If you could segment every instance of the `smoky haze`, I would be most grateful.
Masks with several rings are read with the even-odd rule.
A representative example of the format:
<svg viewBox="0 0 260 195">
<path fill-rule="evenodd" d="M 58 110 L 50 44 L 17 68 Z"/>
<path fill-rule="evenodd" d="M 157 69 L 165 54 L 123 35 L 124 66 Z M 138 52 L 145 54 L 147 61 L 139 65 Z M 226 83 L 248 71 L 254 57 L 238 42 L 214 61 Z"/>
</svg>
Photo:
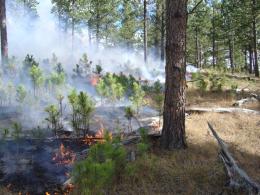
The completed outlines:
<svg viewBox="0 0 260 195">
<path fill-rule="evenodd" d="M 139 75 L 135 75 L 145 79 L 154 80 L 154 76 L 156 69 L 160 70 L 157 74 L 165 68 L 161 66 L 162 63 L 151 56 L 150 57 L 148 65 L 145 65 L 143 61 L 143 55 L 142 51 L 128 50 L 122 47 L 105 48 L 100 45 L 98 49 L 92 39 L 92 45 L 89 45 L 88 34 L 87 27 L 81 27 L 80 30 L 76 30 L 74 39 L 74 43 L 72 47 L 72 34 L 69 29 L 67 33 L 58 29 L 58 20 L 52 12 L 51 14 L 52 4 L 50 0 L 42 0 L 37 7 L 38 17 L 37 19 L 23 15 L 23 7 L 17 8 L 15 12 L 7 8 L 9 48 L 10 54 L 22 59 L 24 58 L 26 54 L 33 54 L 39 61 L 51 57 L 52 53 L 56 54 L 60 62 L 62 62 L 68 72 L 72 70 L 74 65 L 78 62 L 83 53 L 87 53 L 90 60 L 96 63 L 101 63 L 105 71 L 115 72 L 126 71 L 125 68 L 131 68 L 133 73 L 136 68 Z M 162 80 L 162 74 L 157 78 Z"/>
<path fill-rule="evenodd" d="M 74 89 L 86 91 L 93 97 L 98 98 L 94 88 L 84 83 L 76 82 L 70 82 L 74 67 L 84 53 L 87 53 L 88 57 L 93 63 L 93 70 L 96 64 L 100 64 L 105 72 L 109 72 L 131 74 L 135 77 L 154 81 L 158 79 L 163 81 L 164 75 L 164 68 L 160 60 L 156 60 L 153 56 L 149 56 L 147 65 L 144 63 L 142 50 L 129 50 L 123 47 L 118 47 L 114 46 L 108 48 L 102 45 L 102 40 L 98 48 L 93 39 L 91 45 L 89 44 L 87 27 L 83 27 L 75 32 L 74 43 L 72 47 L 72 40 L 71 29 L 66 33 L 58 29 L 58 21 L 55 15 L 51 13 L 52 5 L 51 0 L 41 0 L 37 6 L 38 18 L 28 16 L 25 14 L 23 5 L 14 9 L 7 5 L 7 23 L 9 47 L 9 56 L 14 56 L 18 59 L 15 62 L 20 75 L 22 71 L 23 61 L 27 54 L 33 55 L 40 64 L 40 68 L 44 70 L 44 76 L 48 75 L 53 68 L 46 66 L 42 61 L 47 58 L 50 60 L 54 52 L 58 58 L 58 62 L 61 62 L 64 69 L 68 77 L 66 86 L 57 92 L 46 91 L 41 93 L 35 101 L 32 94 L 33 88 L 30 78 L 25 73 L 22 77 L 27 79 L 13 78 L 4 74 L 2 78 L 3 83 L 3 87 L 7 88 L 8 84 L 13 85 L 13 97 L 14 105 L 18 104 L 15 100 L 15 88 L 20 84 L 24 85 L 28 92 L 26 100 L 27 102 L 23 105 L 19 105 L 19 110 L 21 114 L 20 121 L 24 127 L 28 129 L 40 126 L 46 125 L 44 121 L 46 114 L 44 111 L 45 107 L 50 104 L 57 104 L 57 94 L 60 93 L 65 97 L 73 87 Z M 127 99 L 117 105 L 127 104 Z M 65 105 L 67 112 L 70 105 Z M 63 104 L 68 104 L 67 103 L 66 97 Z"/>
</svg>

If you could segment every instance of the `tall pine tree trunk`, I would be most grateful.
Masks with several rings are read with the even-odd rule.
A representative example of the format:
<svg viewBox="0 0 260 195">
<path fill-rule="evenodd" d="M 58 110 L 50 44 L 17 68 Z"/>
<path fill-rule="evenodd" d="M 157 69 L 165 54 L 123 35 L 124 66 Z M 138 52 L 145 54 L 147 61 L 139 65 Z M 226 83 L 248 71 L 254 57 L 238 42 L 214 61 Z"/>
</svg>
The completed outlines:
<svg viewBox="0 0 260 195">
<path fill-rule="evenodd" d="M 247 71 L 248 70 L 247 57 L 247 49 L 245 46 L 243 53 L 244 51 L 244 70 Z"/>
<path fill-rule="evenodd" d="M 250 44 L 249 49 L 249 73 L 252 74 L 253 72 L 253 56 L 252 47 Z"/>
<path fill-rule="evenodd" d="M 6 4 L 5 0 L 1 0 L 0 3 L 0 15 L 1 31 L 1 57 L 2 67 L 4 68 L 8 61 L 8 46 L 7 33 L 7 29 L 6 12 Z"/>
<path fill-rule="evenodd" d="M 258 60 L 257 43 L 257 34 L 256 30 L 257 32 L 256 25 L 256 8 L 257 10 L 256 0 L 253 0 L 253 5 L 252 10 L 253 16 L 252 20 L 253 19 L 252 23 L 253 39 L 253 43 L 254 59 L 254 68 L 255 76 L 258 77 L 259 77 L 259 71 Z"/>
<path fill-rule="evenodd" d="M 166 0 L 166 18 L 166 67 L 165 98 L 163 118 L 163 125 L 161 141 L 161 146 L 165 149 L 187 148 L 186 142 L 185 135 L 185 91 L 186 83 L 185 79 L 186 65 L 185 50 L 186 52 L 186 39 L 187 17 L 187 0 Z"/>
<path fill-rule="evenodd" d="M 144 13 L 143 11 L 144 17 L 143 15 L 144 19 L 144 61 L 146 64 L 147 60 L 147 0 L 144 0 Z"/>
<path fill-rule="evenodd" d="M 156 27 L 155 31 L 154 44 L 155 49 L 154 53 L 157 59 L 157 56 L 159 59 L 160 53 L 160 44 L 159 46 L 160 40 L 160 27 L 161 23 L 160 18 L 160 4 L 159 0 L 156 0 L 156 9 L 155 24 L 155 29 Z"/>
<path fill-rule="evenodd" d="M 230 63 L 232 74 L 234 73 L 234 65 L 233 50 L 233 46 L 232 41 L 229 37 L 228 43 L 229 47 L 229 57 Z"/>
<path fill-rule="evenodd" d="M 162 8 L 161 23 L 161 61 L 163 62 L 165 59 L 165 1 L 163 0 L 162 4 Z"/>
<path fill-rule="evenodd" d="M 216 65 L 216 31 L 215 27 L 216 29 L 215 24 L 215 9 L 213 4 L 213 9 L 212 24 L 212 64 L 214 68 Z"/>
<path fill-rule="evenodd" d="M 198 67 L 200 67 L 199 62 L 199 54 L 200 56 L 199 51 L 199 46 L 198 33 L 198 29 L 196 26 L 195 31 L 195 57 L 196 67 L 200 68 Z"/>
</svg>

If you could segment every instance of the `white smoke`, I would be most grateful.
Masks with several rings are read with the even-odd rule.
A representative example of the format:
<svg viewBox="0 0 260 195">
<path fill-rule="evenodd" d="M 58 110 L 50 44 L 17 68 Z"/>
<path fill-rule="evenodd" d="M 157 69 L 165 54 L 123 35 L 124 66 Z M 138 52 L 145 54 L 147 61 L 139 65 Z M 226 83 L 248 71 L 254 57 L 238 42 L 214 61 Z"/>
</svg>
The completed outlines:
<svg viewBox="0 0 260 195">
<path fill-rule="evenodd" d="M 51 12 L 52 6 L 51 0 L 41 0 L 37 8 L 38 16 L 36 19 L 25 15 L 23 6 L 18 7 L 15 11 L 9 7 L 7 7 L 7 23 L 9 47 L 9 55 L 17 57 L 18 59 L 17 65 L 21 68 L 22 66 L 22 62 L 27 54 L 31 54 L 41 63 L 40 65 L 46 72 L 52 68 L 44 67 L 41 60 L 48 58 L 50 59 L 54 52 L 58 58 L 58 61 L 61 62 L 65 70 L 70 78 L 73 73 L 73 69 L 78 62 L 83 53 L 87 53 L 89 60 L 93 61 L 93 66 L 100 63 L 105 72 L 112 72 L 117 73 L 121 72 L 134 75 L 135 77 L 154 81 L 159 79 L 163 82 L 164 74 L 164 68 L 160 60 L 155 59 L 152 55 L 149 55 L 147 64 L 144 63 L 142 50 L 128 50 L 125 48 L 115 46 L 108 48 L 100 44 L 99 49 L 93 39 L 91 45 L 89 45 L 87 26 L 75 32 L 74 43 L 72 46 L 72 34 L 69 28 L 67 33 L 59 30 L 57 17 Z M 52 94 L 41 94 L 37 104 L 36 103 L 34 106 L 35 100 L 27 100 L 34 102 L 28 106 L 24 106 L 22 109 L 23 116 L 22 117 L 23 125 L 31 128 L 43 124 L 44 118 L 44 109 L 47 103 L 57 104 L 56 93 Z M 67 88 L 61 89 L 62 93 L 66 97 L 70 89 L 73 88 L 86 91 L 92 95 L 96 95 L 92 88 L 83 83 L 77 83 L 73 82 L 71 86 L 67 86 Z M 14 85 L 19 85 L 20 79 L 2 78 L 6 83 L 10 81 L 14 83 Z M 32 93 L 33 89 L 29 77 L 27 81 L 22 83 Z"/>
<path fill-rule="evenodd" d="M 101 62 L 102 65 L 105 71 L 117 72 L 122 71 L 126 71 L 125 68 L 138 69 L 140 75 L 143 79 L 154 80 L 154 74 L 157 69 L 162 70 L 163 68 L 159 59 L 155 60 L 150 54 L 147 65 L 143 61 L 143 56 L 142 51 L 130 51 L 126 49 L 118 47 L 110 48 L 100 48 L 97 50 L 97 46 L 93 42 L 90 46 L 89 44 L 87 28 L 81 28 L 80 32 L 75 33 L 73 52 L 72 49 L 72 38 L 70 30 L 66 34 L 58 29 L 58 23 L 57 19 L 53 13 L 51 13 L 52 5 L 51 0 L 42 0 L 37 7 L 39 17 L 36 19 L 32 19 L 31 17 L 27 17 L 22 14 L 18 15 L 13 13 L 12 10 L 8 10 L 8 30 L 9 48 L 10 54 L 18 57 L 22 60 L 26 54 L 32 54 L 39 60 L 51 57 L 52 53 L 55 53 L 63 64 L 67 66 L 66 70 L 72 70 L 74 64 L 78 62 L 83 53 L 87 53 L 90 59 L 95 63 Z M 130 67 L 125 67 L 127 65 Z"/>
</svg>

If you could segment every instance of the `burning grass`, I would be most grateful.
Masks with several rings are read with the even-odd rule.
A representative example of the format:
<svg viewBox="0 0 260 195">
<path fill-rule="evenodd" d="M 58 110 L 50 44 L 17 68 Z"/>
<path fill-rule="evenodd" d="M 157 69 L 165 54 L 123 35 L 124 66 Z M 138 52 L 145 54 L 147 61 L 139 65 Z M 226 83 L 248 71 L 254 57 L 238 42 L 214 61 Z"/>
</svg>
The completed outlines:
<svg viewBox="0 0 260 195">
<path fill-rule="evenodd" d="M 75 161 L 76 157 L 76 154 L 70 149 L 65 147 L 64 144 L 61 143 L 60 147 L 52 159 L 56 164 L 61 165 L 73 165 Z"/>
</svg>

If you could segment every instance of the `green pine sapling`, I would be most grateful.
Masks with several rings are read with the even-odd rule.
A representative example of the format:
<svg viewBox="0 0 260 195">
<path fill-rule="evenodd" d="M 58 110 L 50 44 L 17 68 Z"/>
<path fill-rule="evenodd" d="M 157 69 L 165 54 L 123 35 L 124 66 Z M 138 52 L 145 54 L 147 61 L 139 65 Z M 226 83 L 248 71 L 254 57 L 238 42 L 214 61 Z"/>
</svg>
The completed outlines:
<svg viewBox="0 0 260 195">
<path fill-rule="evenodd" d="M 44 81 L 43 74 L 41 70 L 38 66 L 33 65 L 30 70 L 30 73 L 31 79 L 33 83 L 34 96 L 36 96 L 36 89 L 39 88 Z"/>
<path fill-rule="evenodd" d="M 2 139 L 4 140 L 8 137 L 9 133 L 10 133 L 8 128 L 4 128 L 2 131 Z"/>
<path fill-rule="evenodd" d="M 101 73 L 103 70 L 101 66 L 102 65 L 96 65 L 96 67 L 94 73 L 100 75 L 101 75 Z"/>
<path fill-rule="evenodd" d="M 36 61 L 33 56 L 34 55 L 31 55 L 27 54 L 23 62 L 23 66 L 26 72 L 28 72 L 28 70 L 29 70 L 34 66 L 38 67 L 39 65 L 38 61 L 37 63 Z"/>
<path fill-rule="evenodd" d="M 79 132 L 78 115 L 77 101 L 78 96 L 77 95 L 77 91 L 74 89 L 69 93 L 68 98 L 72 111 L 72 117 L 71 122 L 72 126 L 76 132 L 77 137 L 79 137 Z"/>
<path fill-rule="evenodd" d="M 79 114 L 81 123 L 81 127 L 83 128 L 83 134 L 85 138 L 89 130 L 90 120 L 91 115 L 94 110 L 94 104 L 93 102 L 87 94 L 83 92 L 80 92 L 77 98 L 77 105 L 78 109 L 77 109 Z"/>
<path fill-rule="evenodd" d="M 24 86 L 20 84 L 20 85 L 17 86 L 16 93 L 16 101 L 20 103 L 21 105 L 23 103 L 25 99 L 27 94 L 26 90 Z"/>
<path fill-rule="evenodd" d="M 62 120 L 63 114 L 63 104 L 64 96 L 60 94 L 57 96 L 57 99 L 59 103 L 59 109 L 60 117 Z"/>
<path fill-rule="evenodd" d="M 130 98 L 131 101 L 134 107 L 137 114 L 139 114 L 140 107 L 144 105 L 144 100 L 145 92 L 143 90 L 141 85 L 136 82 L 134 83 L 133 84 L 133 93 L 131 97 Z"/>
<path fill-rule="evenodd" d="M 108 87 L 105 82 L 104 79 L 100 79 L 97 85 L 96 86 L 97 93 L 100 95 L 101 99 L 101 104 L 103 103 L 103 99 L 104 97 L 108 97 L 109 95 L 109 91 Z"/>
<path fill-rule="evenodd" d="M 85 52 L 82 56 L 82 57 L 79 62 L 79 64 L 83 67 L 84 71 L 87 75 L 91 73 L 91 62 L 89 62 L 88 57 L 86 53 Z"/>
<path fill-rule="evenodd" d="M 164 95 L 160 93 L 156 94 L 155 94 L 154 100 L 156 105 L 156 110 L 158 111 L 159 119 L 159 128 L 161 125 L 161 117 L 163 113 L 163 107 L 164 99 Z"/>
<path fill-rule="evenodd" d="M 50 126 L 53 131 L 55 136 L 57 136 L 57 133 L 60 127 L 59 122 L 60 114 L 58 110 L 57 106 L 53 105 L 51 105 L 46 108 L 45 107 L 45 111 L 48 115 L 46 119 L 45 120 L 49 122 Z"/>
<path fill-rule="evenodd" d="M 132 126 L 132 120 L 134 116 L 134 112 L 132 108 L 129 106 L 130 107 L 126 107 L 125 110 L 125 116 L 127 119 L 129 123 L 128 126 L 130 127 L 128 127 L 130 132 L 132 132 L 133 131 Z"/>
<path fill-rule="evenodd" d="M 15 93 L 15 88 L 13 84 L 14 83 L 9 82 L 7 86 L 7 93 L 9 102 L 8 102 L 10 106 L 12 103 L 13 97 Z"/>
<path fill-rule="evenodd" d="M 20 123 L 16 122 L 15 121 L 12 125 L 13 130 L 12 135 L 17 141 L 20 137 L 22 132 L 22 125 Z"/>
</svg>

